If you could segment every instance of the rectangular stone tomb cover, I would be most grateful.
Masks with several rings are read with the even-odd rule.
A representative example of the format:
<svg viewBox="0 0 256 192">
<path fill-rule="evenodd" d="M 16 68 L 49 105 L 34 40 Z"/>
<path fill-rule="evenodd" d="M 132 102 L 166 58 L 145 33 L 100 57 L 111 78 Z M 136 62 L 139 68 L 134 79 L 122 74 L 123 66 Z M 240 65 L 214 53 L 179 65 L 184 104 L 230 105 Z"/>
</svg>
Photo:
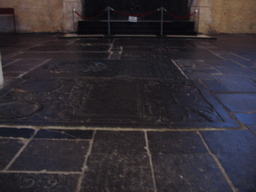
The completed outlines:
<svg viewBox="0 0 256 192">
<path fill-rule="evenodd" d="M 196 85 L 191 81 L 183 79 L 176 80 L 172 79 L 159 80 L 155 79 L 135 78 L 98 78 L 93 79 L 77 78 L 50 78 L 48 79 L 26 79 L 9 88 L 0 98 L 0 121 L 2 124 L 21 125 L 47 125 L 66 126 L 105 127 L 142 128 L 171 128 L 194 127 L 233 127 L 238 125 L 235 122 L 211 95 L 196 81 Z"/>
<path fill-rule="evenodd" d="M 146 77 L 180 79 L 186 79 L 183 75 L 175 65 L 171 61 L 149 60 L 128 60 L 124 61 L 116 60 L 73 60 L 69 61 L 65 60 L 62 61 L 58 60 L 53 60 L 38 68 L 22 77 L 27 79 L 34 78 L 77 78 L 77 77 L 81 78 L 118 77 L 126 76 L 133 77 Z"/>
</svg>

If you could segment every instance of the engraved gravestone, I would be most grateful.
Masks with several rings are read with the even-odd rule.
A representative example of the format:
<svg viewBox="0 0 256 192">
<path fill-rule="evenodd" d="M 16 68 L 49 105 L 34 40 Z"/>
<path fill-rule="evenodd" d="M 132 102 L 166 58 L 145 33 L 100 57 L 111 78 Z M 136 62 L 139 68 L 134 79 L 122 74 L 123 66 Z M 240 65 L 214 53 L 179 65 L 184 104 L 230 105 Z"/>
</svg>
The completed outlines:
<svg viewBox="0 0 256 192">
<path fill-rule="evenodd" d="M 214 127 L 235 126 L 229 116 L 200 83 L 193 82 L 185 78 L 172 61 L 152 60 L 77 60 L 69 61 L 50 62 L 43 65 L 25 75 L 20 83 L 16 83 L 14 87 L 7 87 L 7 92 L 0 97 L 0 122 L 7 124 L 50 125 L 76 125 L 104 127 L 157 128 L 184 127 Z"/>
</svg>

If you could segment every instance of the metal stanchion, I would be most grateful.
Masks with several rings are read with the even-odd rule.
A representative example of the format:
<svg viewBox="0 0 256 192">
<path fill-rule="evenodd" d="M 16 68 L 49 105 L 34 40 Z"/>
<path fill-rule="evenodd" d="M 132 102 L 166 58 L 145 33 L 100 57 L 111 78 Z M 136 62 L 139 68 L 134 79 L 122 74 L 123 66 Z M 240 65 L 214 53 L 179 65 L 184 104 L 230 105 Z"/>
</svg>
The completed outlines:
<svg viewBox="0 0 256 192">
<path fill-rule="evenodd" d="M 197 23 L 198 21 L 197 28 L 197 33 L 199 33 L 199 29 L 200 15 L 200 7 L 198 7 L 198 9 L 196 11 L 198 15 L 198 20 Z"/>
<path fill-rule="evenodd" d="M 76 8 L 72 7 L 72 12 L 73 26 L 73 32 L 75 32 L 75 9 Z"/>
<path fill-rule="evenodd" d="M 164 12 L 163 14 L 164 9 L 165 8 L 161 7 L 161 29 L 160 34 L 162 37 L 163 33 L 163 16 Z"/>
<path fill-rule="evenodd" d="M 110 34 L 110 9 L 111 9 L 108 5 L 107 9 L 108 13 L 108 34 L 110 37 L 111 32 Z"/>
</svg>

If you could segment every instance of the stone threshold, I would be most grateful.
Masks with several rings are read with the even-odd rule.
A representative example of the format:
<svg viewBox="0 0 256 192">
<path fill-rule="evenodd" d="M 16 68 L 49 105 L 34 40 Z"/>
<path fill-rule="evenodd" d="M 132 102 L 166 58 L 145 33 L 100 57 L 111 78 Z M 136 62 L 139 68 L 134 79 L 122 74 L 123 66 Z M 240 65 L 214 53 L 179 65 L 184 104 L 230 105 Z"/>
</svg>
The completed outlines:
<svg viewBox="0 0 256 192">
<path fill-rule="evenodd" d="M 113 35 L 95 34 L 88 34 L 84 35 L 72 33 L 68 33 L 70 34 L 65 34 L 58 37 L 61 38 L 98 38 L 112 37 L 123 38 L 132 38 L 130 37 L 137 38 L 166 38 L 183 39 L 212 39 L 216 40 L 217 39 L 216 37 L 212 37 L 204 34 L 192 35 L 165 35 L 161 36 L 157 35 L 137 34 L 119 34 Z"/>
</svg>

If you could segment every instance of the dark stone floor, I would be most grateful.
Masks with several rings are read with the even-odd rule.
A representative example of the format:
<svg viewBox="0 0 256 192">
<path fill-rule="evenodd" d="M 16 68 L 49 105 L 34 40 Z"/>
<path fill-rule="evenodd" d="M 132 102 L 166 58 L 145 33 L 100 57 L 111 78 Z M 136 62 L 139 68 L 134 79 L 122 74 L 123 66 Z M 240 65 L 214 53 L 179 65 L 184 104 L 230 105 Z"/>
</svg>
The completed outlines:
<svg viewBox="0 0 256 192">
<path fill-rule="evenodd" d="M 243 191 L 247 192 L 256 191 L 256 35 L 228 35 L 224 34 L 214 35 L 218 40 L 210 40 L 154 38 L 89 38 L 59 39 L 57 34 L 0 34 L 0 47 L 5 85 L 0 91 L 0 191 L 93 191 L 155 191 Z"/>
</svg>

